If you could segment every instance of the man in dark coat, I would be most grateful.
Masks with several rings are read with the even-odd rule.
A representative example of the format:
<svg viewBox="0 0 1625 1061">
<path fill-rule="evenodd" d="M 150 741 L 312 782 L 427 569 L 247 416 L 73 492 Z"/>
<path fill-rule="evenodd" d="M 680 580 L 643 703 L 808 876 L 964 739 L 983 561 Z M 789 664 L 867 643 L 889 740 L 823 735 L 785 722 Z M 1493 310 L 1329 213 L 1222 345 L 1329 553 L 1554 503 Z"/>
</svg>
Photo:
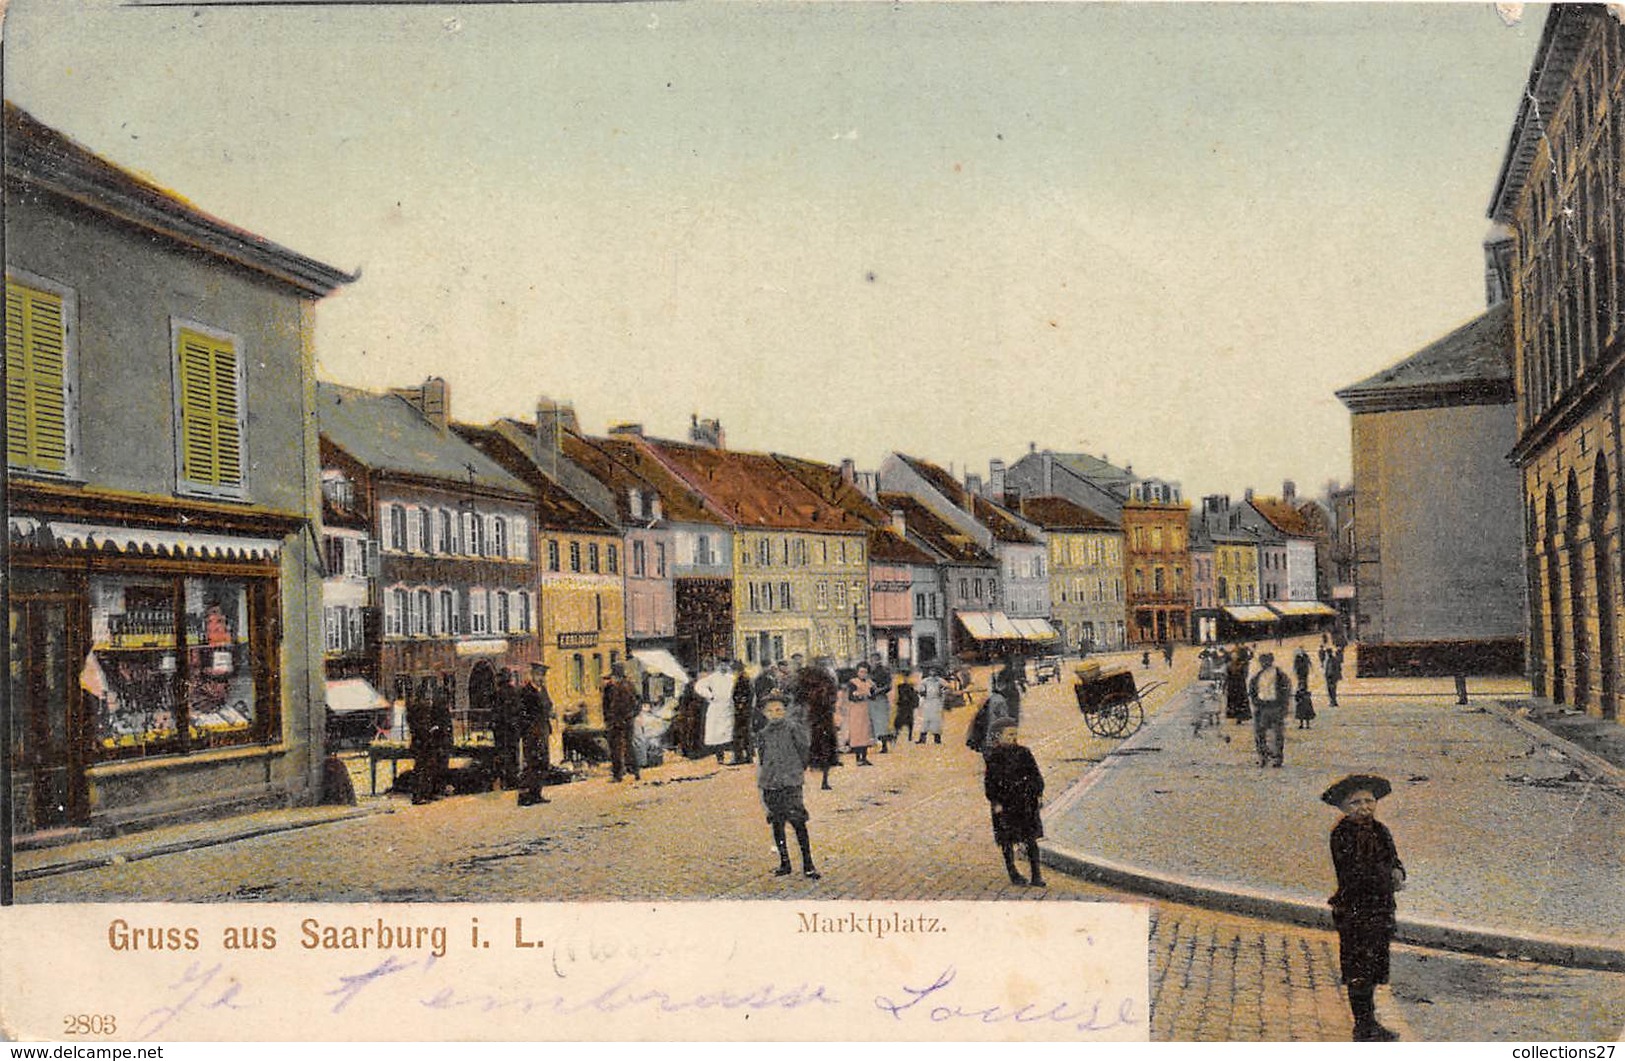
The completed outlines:
<svg viewBox="0 0 1625 1061">
<path fill-rule="evenodd" d="M 821 789 L 830 790 L 829 773 L 838 761 L 837 737 L 834 716 L 838 695 L 838 687 L 834 676 L 826 668 L 824 657 L 820 657 L 797 671 L 794 675 L 792 697 L 794 705 L 804 712 L 808 723 L 810 741 L 808 767 L 822 771 Z"/>
<path fill-rule="evenodd" d="M 549 762 L 553 707 L 545 686 L 546 664 L 532 661 L 526 679 L 517 692 L 517 723 L 522 744 L 524 764 L 520 775 L 521 789 L 517 802 L 521 807 L 551 802 L 541 794 L 550 766 Z"/>
<path fill-rule="evenodd" d="M 1261 667 L 1250 681 L 1249 692 L 1254 714 L 1255 743 L 1260 767 L 1272 766 L 1278 768 L 1283 765 L 1285 721 L 1291 695 L 1291 680 L 1274 662 L 1274 653 L 1264 652 L 1259 657 Z"/>
<path fill-rule="evenodd" d="M 454 687 L 455 676 L 450 672 L 442 672 L 438 684 L 432 675 L 425 676 L 424 682 L 431 688 L 430 697 L 431 705 L 430 724 L 433 746 L 434 775 L 437 795 L 443 794 L 450 769 L 450 761 L 454 743 L 453 706 L 455 698 Z"/>
<path fill-rule="evenodd" d="M 636 690 L 625 674 L 624 664 L 616 662 L 611 667 L 609 679 L 604 686 L 602 708 L 610 751 L 612 782 L 619 783 L 628 768 L 636 781 L 642 779 L 636 761 L 632 753 L 632 726 L 640 708 Z"/>
<path fill-rule="evenodd" d="M 432 717 L 433 691 L 426 676 L 421 676 L 416 680 L 404 675 L 397 679 L 397 688 L 404 690 L 410 751 L 413 762 L 411 800 L 414 805 L 431 802 L 439 796 L 435 764 L 435 738 Z"/>
<path fill-rule="evenodd" d="M 994 839 L 1001 849 L 1011 884 L 1044 887 L 1037 841 L 1044 835 L 1040 812 L 1045 783 L 1031 751 L 1018 743 L 1018 728 L 1014 720 L 1002 718 L 989 727 L 993 743 L 985 757 L 984 793 L 989 801 Z M 1024 846 L 1030 867 L 1030 878 L 1024 878 L 1016 868 L 1013 848 L 1018 842 Z"/>
<path fill-rule="evenodd" d="M 731 765 L 746 765 L 752 761 L 752 729 L 751 725 L 755 695 L 753 683 L 747 678 L 744 663 L 735 662 L 736 677 L 732 693 L 733 719 L 733 732 Z M 768 674 L 765 665 L 761 674 Z"/>
<path fill-rule="evenodd" d="M 1392 1041 L 1398 1037 L 1375 1019 L 1374 987 L 1389 981 L 1391 943 L 1395 930 L 1395 892 L 1404 886 L 1406 874 L 1389 830 L 1375 818 L 1376 803 L 1391 790 L 1390 783 L 1374 775 L 1350 775 L 1329 788 L 1320 798 L 1343 811 L 1344 816 L 1331 832 L 1330 848 L 1339 887 L 1329 900 L 1338 934 L 1341 972 L 1354 1021 L 1353 1041 Z"/>
<path fill-rule="evenodd" d="M 1019 723 L 1020 719 L 1022 693 L 1026 686 L 1024 667 L 1018 657 L 1013 654 L 1006 658 L 1004 665 L 991 682 L 991 691 L 1002 694 L 1007 705 L 1010 718 Z"/>
<path fill-rule="evenodd" d="M 1329 706 L 1338 706 L 1337 695 L 1337 687 L 1342 677 L 1342 652 L 1338 650 L 1328 650 L 1324 664 L 1324 677 L 1327 688 Z"/>
<path fill-rule="evenodd" d="M 1247 678 L 1251 653 L 1243 644 L 1235 644 L 1225 659 L 1226 717 L 1233 719 L 1238 725 L 1250 719 L 1252 714 L 1248 701 Z"/>
<path fill-rule="evenodd" d="M 518 700 L 511 670 L 504 668 L 498 672 L 493 698 L 492 727 L 496 772 L 504 789 L 515 789 L 518 783 L 520 742 L 521 738 L 518 719 Z"/>
</svg>

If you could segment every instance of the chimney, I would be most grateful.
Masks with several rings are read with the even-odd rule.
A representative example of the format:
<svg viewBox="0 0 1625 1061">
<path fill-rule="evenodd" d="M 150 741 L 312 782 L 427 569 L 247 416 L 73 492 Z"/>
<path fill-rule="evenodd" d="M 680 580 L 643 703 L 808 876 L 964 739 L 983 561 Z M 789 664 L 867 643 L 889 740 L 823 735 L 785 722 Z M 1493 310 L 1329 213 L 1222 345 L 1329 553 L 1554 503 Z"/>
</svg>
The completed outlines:
<svg viewBox="0 0 1625 1061">
<path fill-rule="evenodd" d="M 855 484 L 871 502 L 877 502 L 879 488 L 877 472 L 855 473 Z"/>
<path fill-rule="evenodd" d="M 1036 453 L 1036 441 L 1029 441 L 1029 454 L 1033 454 Z"/>
<path fill-rule="evenodd" d="M 720 422 L 715 419 L 700 419 L 696 414 L 692 414 L 689 438 L 691 443 L 708 448 L 717 449 L 725 449 L 725 437 Z"/>
<path fill-rule="evenodd" d="M 615 424 L 609 427 L 608 432 L 609 436 L 633 437 L 640 438 L 644 436 L 644 429 L 642 423 L 626 422 Z"/>
<path fill-rule="evenodd" d="M 539 469 L 550 478 L 557 480 L 562 442 L 562 434 L 567 416 L 572 426 L 574 421 L 573 411 L 543 395 L 537 402 L 535 439 L 533 458 Z"/>
<path fill-rule="evenodd" d="M 965 475 L 964 485 L 968 494 L 973 495 L 980 494 L 982 490 L 982 480 L 980 475 L 976 473 L 966 472 Z M 970 511 L 971 505 L 970 500 L 967 496 L 966 508 Z"/>
<path fill-rule="evenodd" d="M 855 483 L 855 463 L 853 459 L 849 458 L 843 458 L 840 462 L 840 476 L 843 482 L 850 484 Z"/>
<path fill-rule="evenodd" d="M 1283 482 L 1282 491 L 1284 501 L 1289 504 L 1295 504 L 1296 498 L 1296 489 L 1295 482 L 1291 480 L 1287 480 Z"/>
<path fill-rule="evenodd" d="M 991 459 L 989 467 L 989 477 L 988 490 L 993 500 L 1002 504 L 1005 498 L 1006 490 L 1006 465 L 1002 459 Z"/>
<path fill-rule="evenodd" d="M 1043 495 L 1048 496 L 1054 496 L 1053 484 L 1054 458 L 1053 454 L 1046 450 L 1042 458 L 1042 477 Z"/>
<path fill-rule="evenodd" d="M 449 422 L 449 389 L 443 378 L 431 377 L 418 387 L 392 388 L 390 393 L 408 402 L 426 419 L 441 431 L 446 430 Z"/>
<path fill-rule="evenodd" d="M 1244 491 L 1244 501 L 1248 503 L 1252 502 L 1254 498 L 1254 492 L 1253 488 L 1249 486 Z"/>
<path fill-rule="evenodd" d="M 907 526 L 905 512 L 901 509 L 891 509 L 889 514 L 890 516 L 890 528 L 893 533 L 900 537 L 906 537 Z"/>
</svg>

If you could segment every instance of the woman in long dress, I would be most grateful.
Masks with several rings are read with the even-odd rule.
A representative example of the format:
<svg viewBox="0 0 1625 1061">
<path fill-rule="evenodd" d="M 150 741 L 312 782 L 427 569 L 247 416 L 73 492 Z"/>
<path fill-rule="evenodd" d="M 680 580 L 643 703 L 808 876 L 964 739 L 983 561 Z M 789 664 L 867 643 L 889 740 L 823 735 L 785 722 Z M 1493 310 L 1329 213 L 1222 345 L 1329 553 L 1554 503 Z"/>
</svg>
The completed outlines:
<svg viewBox="0 0 1625 1061">
<path fill-rule="evenodd" d="M 868 664 L 859 664 L 856 675 L 846 684 L 845 725 L 848 744 L 856 755 L 857 765 L 869 765 L 868 750 L 876 741 L 868 705 L 876 687 L 870 678 Z"/>
<path fill-rule="evenodd" d="M 925 744 L 927 735 L 931 735 L 937 744 L 941 744 L 942 724 L 946 689 L 944 680 L 936 670 L 931 669 L 920 684 L 920 719 L 918 743 Z"/>
</svg>

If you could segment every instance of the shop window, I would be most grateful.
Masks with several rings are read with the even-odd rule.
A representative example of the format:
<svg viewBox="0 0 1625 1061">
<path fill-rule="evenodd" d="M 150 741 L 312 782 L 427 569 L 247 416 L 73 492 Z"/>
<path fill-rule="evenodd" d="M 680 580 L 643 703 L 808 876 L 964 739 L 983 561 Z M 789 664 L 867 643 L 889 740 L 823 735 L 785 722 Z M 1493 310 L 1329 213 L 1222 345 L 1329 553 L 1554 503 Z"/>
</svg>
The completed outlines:
<svg viewBox="0 0 1625 1061">
<path fill-rule="evenodd" d="M 173 327 L 175 358 L 175 400 L 177 412 L 178 488 L 183 492 L 214 496 L 241 497 L 243 493 L 243 454 L 245 434 L 242 367 L 234 337 L 193 325 L 176 322 Z"/>
<path fill-rule="evenodd" d="M 72 473 L 74 440 L 72 296 L 64 290 L 49 290 L 39 282 L 24 285 L 9 277 L 6 284 L 6 363 L 7 455 L 8 467 L 51 475 L 64 475 Z"/>
<path fill-rule="evenodd" d="M 128 758 L 268 740 L 275 732 L 275 694 L 262 670 L 272 644 L 264 616 L 270 614 L 275 591 L 262 580 L 114 577 L 94 577 L 89 581 L 92 645 L 78 676 L 92 723 L 97 758 Z M 334 638 L 341 645 L 347 629 L 345 618 L 336 615 Z"/>
</svg>

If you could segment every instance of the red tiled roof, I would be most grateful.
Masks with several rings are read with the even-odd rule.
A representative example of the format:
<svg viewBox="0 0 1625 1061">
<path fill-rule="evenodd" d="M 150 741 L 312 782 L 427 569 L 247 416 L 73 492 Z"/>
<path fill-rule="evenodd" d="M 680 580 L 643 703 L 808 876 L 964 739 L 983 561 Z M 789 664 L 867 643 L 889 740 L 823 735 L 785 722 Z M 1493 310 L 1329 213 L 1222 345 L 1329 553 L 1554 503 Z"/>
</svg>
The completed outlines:
<svg viewBox="0 0 1625 1061">
<path fill-rule="evenodd" d="M 1021 498 L 1019 510 L 1022 517 L 1050 531 L 1103 530 L 1116 530 L 1121 529 L 1113 521 L 1063 497 L 1055 496 Z"/>
<path fill-rule="evenodd" d="M 818 496 L 769 455 L 678 443 L 666 440 L 646 439 L 642 441 L 680 477 L 738 525 L 830 533 L 854 533 L 866 529 L 860 520 Z"/>
<path fill-rule="evenodd" d="M 955 563 L 987 566 L 996 564 L 996 559 L 956 527 L 944 521 L 922 503 L 910 495 L 901 493 L 882 492 L 879 497 L 880 503 L 888 509 L 901 509 L 909 533 L 916 535 L 930 547 L 940 553 L 948 560 Z"/>
<path fill-rule="evenodd" d="M 618 531 L 538 468 L 531 454 L 515 445 L 494 427 L 453 423 L 452 430 L 467 442 L 529 485 L 535 494 L 538 526 L 544 529 L 611 534 Z"/>
<path fill-rule="evenodd" d="M 1315 530 L 1293 504 L 1274 498 L 1253 497 L 1251 503 L 1261 516 L 1280 532 L 1291 537 L 1315 538 Z"/>
<path fill-rule="evenodd" d="M 873 501 L 855 484 L 847 481 L 836 466 L 775 453 L 773 458 L 791 474 L 821 498 L 844 509 L 870 526 L 869 541 L 869 555 L 872 561 L 899 564 L 933 565 L 935 561 L 931 555 L 892 531 L 890 513 Z"/>
</svg>

